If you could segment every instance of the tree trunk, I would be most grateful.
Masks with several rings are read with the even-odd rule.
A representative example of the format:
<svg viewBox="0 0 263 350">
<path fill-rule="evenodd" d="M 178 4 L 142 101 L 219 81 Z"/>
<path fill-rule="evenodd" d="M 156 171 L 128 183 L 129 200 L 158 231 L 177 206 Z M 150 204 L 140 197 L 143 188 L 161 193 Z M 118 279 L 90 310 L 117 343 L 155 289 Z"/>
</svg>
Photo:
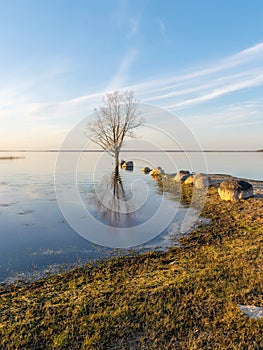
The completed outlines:
<svg viewBox="0 0 263 350">
<path fill-rule="evenodd" d="M 119 153 L 117 150 L 115 153 L 115 173 L 118 174 L 119 172 Z"/>
</svg>

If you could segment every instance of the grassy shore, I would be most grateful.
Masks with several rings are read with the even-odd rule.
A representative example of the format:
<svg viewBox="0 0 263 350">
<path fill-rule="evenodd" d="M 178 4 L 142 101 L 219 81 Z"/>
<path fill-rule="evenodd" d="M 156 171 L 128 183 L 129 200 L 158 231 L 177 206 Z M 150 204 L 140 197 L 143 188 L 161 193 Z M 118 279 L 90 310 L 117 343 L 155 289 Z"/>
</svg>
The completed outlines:
<svg viewBox="0 0 263 350">
<path fill-rule="evenodd" d="M 248 317 L 239 310 L 238 304 L 263 306 L 263 255 L 262 251 L 263 237 L 263 196 L 259 193 L 253 198 L 235 203 L 221 202 L 215 185 L 209 191 L 202 215 L 211 220 L 210 224 L 199 224 L 188 237 L 182 238 L 182 247 L 175 247 L 164 253 L 157 252 L 117 258 L 75 269 L 71 271 L 21 286 L 1 287 L 0 316 L 0 349 L 169 349 L 243 349 L 263 349 L 263 318 L 256 320 Z M 189 202 L 191 197 L 191 187 L 186 187 L 183 192 L 185 205 Z"/>
</svg>

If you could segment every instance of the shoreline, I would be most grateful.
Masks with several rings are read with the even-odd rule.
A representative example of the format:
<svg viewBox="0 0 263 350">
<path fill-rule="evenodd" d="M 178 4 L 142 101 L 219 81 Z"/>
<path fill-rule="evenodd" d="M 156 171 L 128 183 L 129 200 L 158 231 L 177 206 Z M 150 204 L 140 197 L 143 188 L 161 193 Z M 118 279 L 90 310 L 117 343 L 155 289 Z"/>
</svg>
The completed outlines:
<svg viewBox="0 0 263 350">
<path fill-rule="evenodd" d="M 262 327 L 263 318 L 251 319 L 242 310 L 246 307 L 263 307 L 263 278 L 262 274 L 263 258 L 262 241 L 263 209 L 262 182 L 256 182 L 255 190 L 259 191 L 254 197 L 234 203 L 219 200 L 215 181 L 223 181 L 226 175 L 213 175 L 214 184 L 208 191 L 205 205 L 200 216 L 212 220 L 210 224 L 199 223 L 189 234 L 181 239 L 182 246 L 169 248 L 166 252 L 153 252 L 117 257 L 94 263 L 20 286 L 12 286 L 7 290 L 0 286 L 1 301 L 0 311 L 3 316 L 0 322 L 0 339 L 4 348 L 51 349 L 55 348 L 88 349 L 117 349 L 136 348 L 167 349 L 218 348 L 237 349 L 260 348 L 263 342 Z M 191 200 L 191 189 L 188 185 L 184 192 L 186 202 Z"/>
<path fill-rule="evenodd" d="M 145 150 L 141 149 L 137 150 L 133 149 L 123 149 L 122 151 L 123 153 L 130 152 L 141 152 L 146 153 L 150 152 L 157 153 L 167 152 L 167 153 L 171 152 L 180 153 L 196 153 L 194 152 L 201 153 L 248 153 L 263 152 L 263 150 L 217 150 L 213 149 L 209 150 L 210 149 L 202 150 L 175 150 L 171 149 L 157 150 Z M 61 149 L 24 149 L 11 150 L 7 149 L 5 150 L 1 149 L 0 153 L 10 152 L 14 152 L 21 153 L 21 152 L 28 153 L 33 152 L 31 153 L 40 152 L 38 153 L 47 152 L 75 152 L 86 153 L 92 152 L 105 153 L 105 151 L 100 149 L 92 149 L 88 150 L 76 149 L 61 150 Z"/>
<path fill-rule="evenodd" d="M 191 233 L 200 222 L 210 222 L 206 217 L 200 217 L 187 234 L 183 234 L 178 240 L 170 236 L 165 244 L 165 239 L 163 239 L 164 243 L 162 245 L 154 244 L 153 245 L 146 243 L 147 247 L 134 247 L 127 249 L 127 254 L 122 252 L 98 259 L 92 259 L 87 262 L 81 263 L 73 263 L 67 264 L 67 263 L 48 265 L 45 269 L 37 271 L 34 273 L 24 272 L 8 277 L 2 281 L 0 281 L 0 287 L 9 287 L 29 284 L 37 281 L 68 272 L 77 268 L 81 268 L 86 265 L 90 264 L 95 264 L 113 259 L 117 256 L 121 258 L 130 255 L 145 254 L 158 251 L 165 252 L 170 249 L 177 246 L 181 238 Z M 263 195 L 263 180 L 257 180 L 240 177 L 236 177 L 228 174 L 208 174 L 212 182 L 212 186 L 218 186 L 223 181 L 231 179 L 247 181 L 253 185 L 254 193 L 254 197 Z M 179 204 L 185 207 L 185 204 Z M 167 175 L 169 180 L 169 174 L 165 174 Z"/>
</svg>

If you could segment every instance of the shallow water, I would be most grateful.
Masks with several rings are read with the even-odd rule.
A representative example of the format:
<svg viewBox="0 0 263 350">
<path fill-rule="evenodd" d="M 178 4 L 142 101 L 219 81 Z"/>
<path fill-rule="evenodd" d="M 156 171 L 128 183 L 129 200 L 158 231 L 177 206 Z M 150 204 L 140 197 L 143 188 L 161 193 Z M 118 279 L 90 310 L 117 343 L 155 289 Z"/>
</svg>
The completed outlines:
<svg viewBox="0 0 263 350">
<path fill-rule="evenodd" d="M 181 206 L 178 201 L 168 195 L 161 196 L 157 184 L 149 176 L 141 173 L 141 167 L 147 165 L 151 167 L 161 165 L 166 172 L 173 173 L 180 169 L 187 169 L 198 172 L 225 173 L 240 177 L 262 179 L 262 168 L 263 153 L 208 153 L 200 162 L 200 155 L 195 153 L 190 154 L 174 153 L 165 154 L 159 153 L 124 153 L 123 157 L 135 161 L 134 172 L 120 170 L 120 176 L 115 183 L 112 174 L 112 159 L 103 153 L 84 153 L 78 160 L 76 172 L 76 184 L 68 179 L 67 175 L 71 170 L 72 159 L 76 156 L 72 153 L 66 153 L 65 168 L 57 170 L 57 184 L 55 189 L 54 181 L 57 153 L 33 153 L 27 152 L 24 159 L 0 160 L 1 173 L 0 186 L 1 191 L 0 208 L 0 281 L 20 275 L 24 277 L 28 274 L 41 275 L 44 270 L 53 271 L 63 265 L 67 266 L 109 256 L 127 251 L 114 248 L 121 247 L 138 246 L 142 249 L 152 249 L 158 246 L 163 247 L 172 244 L 171 237 L 180 235 L 181 228 L 187 209 Z M 61 203 L 57 203 L 57 196 L 65 199 L 71 216 L 70 220 L 66 220 L 60 211 Z M 80 200 L 76 203 L 71 196 L 62 197 L 66 194 L 70 194 L 75 185 Z M 77 221 L 78 229 L 76 234 L 72 216 Z"/>
</svg>

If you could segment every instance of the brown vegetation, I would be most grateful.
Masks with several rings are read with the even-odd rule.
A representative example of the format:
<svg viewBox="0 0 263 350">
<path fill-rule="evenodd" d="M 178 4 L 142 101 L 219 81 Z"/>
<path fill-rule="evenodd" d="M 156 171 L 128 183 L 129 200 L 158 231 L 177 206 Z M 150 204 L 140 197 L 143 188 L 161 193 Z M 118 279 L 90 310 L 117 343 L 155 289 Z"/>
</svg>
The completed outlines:
<svg viewBox="0 0 263 350">
<path fill-rule="evenodd" d="M 262 194 L 256 192 L 256 197 L 234 203 L 219 201 L 216 185 L 209 190 L 202 216 L 211 220 L 211 224 L 200 223 L 189 236 L 182 239 L 183 247 L 175 247 L 164 253 L 156 252 L 112 259 L 74 270 L 21 286 L 2 287 L 0 307 L 0 339 L 2 349 L 182 349 L 243 349 L 263 349 L 263 319 L 255 320 L 249 318 L 238 308 L 237 304 L 263 306 L 263 255 L 262 251 L 263 237 L 263 201 Z M 191 187 L 186 185 L 182 193 L 186 206 L 191 200 Z"/>
</svg>

